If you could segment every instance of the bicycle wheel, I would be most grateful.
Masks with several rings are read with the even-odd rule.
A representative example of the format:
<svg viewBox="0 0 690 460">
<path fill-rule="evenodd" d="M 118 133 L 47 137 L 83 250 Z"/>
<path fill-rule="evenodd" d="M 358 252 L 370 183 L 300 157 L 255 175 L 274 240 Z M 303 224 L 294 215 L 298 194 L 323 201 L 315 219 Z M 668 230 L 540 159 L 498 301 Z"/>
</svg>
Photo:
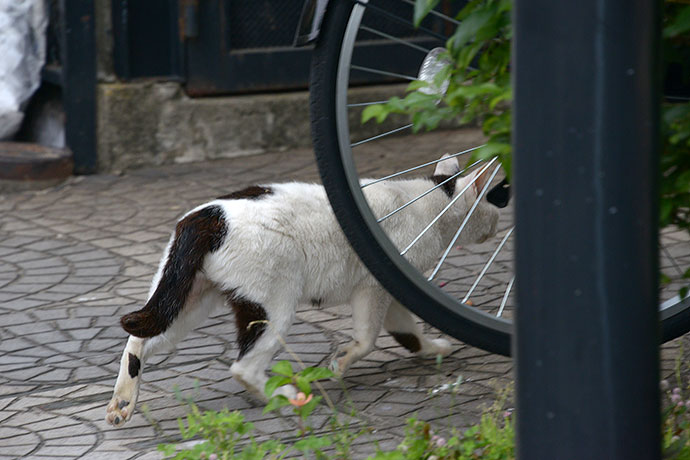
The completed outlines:
<svg viewBox="0 0 690 460">
<path fill-rule="evenodd" d="M 368 204 L 360 183 L 362 168 L 358 166 L 358 157 L 371 154 L 411 127 L 410 121 L 402 120 L 398 126 L 379 126 L 380 131 L 359 139 L 352 138 L 350 127 L 359 122 L 359 109 L 389 97 L 370 97 L 371 89 L 365 91 L 371 99 L 361 100 L 361 91 L 352 90 L 363 74 L 375 75 L 390 79 L 414 80 L 423 63 L 436 47 L 443 46 L 457 21 L 440 11 L 434 11 L 420 29 L 415 29 L 411 22 L 413 2 L 409 0 L 371 0 L 367 2 L 334 1 L 329 5 L 314 52 L 310 79 L 312 133 L 320 174 L 339 223 L 360 258 L 382 285 L 405 306 L 430 324 L 468 344 L 509 356 L 514 312 L 511 238 L 513 230 L 510 206 L 502 212 L 497 236 L 493 242 L 456 249 L 451 242 L 431 276 L 424 276 L 403 257 L 407 248 L 396 247 L 380 225 L 383 216 L 375 216 Z M 690 329 L 690 299 L 676 296 L 681 281 L 677 279 L 662 292 L 663 302 L 660 306 L 663 341 L 670 340 Z M 409 163 L 386 175 L 387 180 L 408 172 L 422 170 L 445 152 L 465 153 L 462 136 L 444 135 L 449 144 L 439 151 L 410 155 L 400 154 L 400 164 L 409 159 Z M 677 249 L 682 245 L 688 246 L 687 233 L 670 229 L 663 234 L 675 247 L 662 250 L 661 265 L 676 272 L 690 265 L 690 254 Z M 409 63 L 409 71 L 404 75 L 376 59 L 369 50 L 375 44 L 387 43 L 394 62 Z M 501 181 L 499 174 L 493 182 Z"/>
</svg>

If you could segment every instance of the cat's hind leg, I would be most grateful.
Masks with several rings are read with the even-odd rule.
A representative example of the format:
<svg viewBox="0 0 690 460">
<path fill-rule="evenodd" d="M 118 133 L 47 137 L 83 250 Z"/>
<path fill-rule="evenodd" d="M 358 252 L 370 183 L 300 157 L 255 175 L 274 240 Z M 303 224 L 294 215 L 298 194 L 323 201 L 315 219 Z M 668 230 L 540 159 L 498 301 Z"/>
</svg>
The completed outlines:
<svg viewBox="0 0 690 460">
<path fill-rule="evenodd" d="M 267 380 L 266 369 L 286 336 L 294 318 L 296 305 L 283 299 L 297 298 L 284 291 L 281 296 L 282 300 L 276 300 L 259 303 L 233 291 L 227 293 L 227 301 L 235 313 L 239 351 L 238 357 L 230 369 L 233 376 L 258 398 L 263 401 L 267 400 L 264 391 Z M 281 394 L 289 398 L 295 398 L 297 391 L 292 385 L 286 385 L 278 388 L 274 394 Z"/>
<path fill-rule="evenodd" d="M 106 409 L 106 422 L 117 427 L 122 425 L 132 416 L 137 402 L 143 369 L 145 361 L 150 356 L 163 351 L 173 351 L 176 345 L 192 330 L 202 323 L 209 315 L 216 306 L 223 304 L 223 297 L 215 288 L 209 287 L 206 281 L 200 277 L 195 281 L 195 286 L 182 311 L 167 329 L 163 333 L 150 338 L 141 338 L 130 335 L 121 359 L 119 372 L 111 400 Z"/>
<path fill-rule="evenodd" d="M 371 352 L 375 346 L 375 342 L 380 332 L 388 306 L 392 297 L 379 286 L 365 286 L 356 289 L 350 300 L 350 305 L 352 309 L 353 329 L 353 341 L 346 346 L 339 349 L 336 353 L 335 358 L 331 363 L 331 370 L 338 375 L 344 374 L 351 365 Z"/>
<path fill-rule="evenodd" d="M 409 351 L 421 356 L 434 356 L 439 355 L 446 356 L 452 351 L 450 342 L 444 338 L 430 339 L 423 334 L 422 327 L 417 321 L 415 316 L 396 301 L 394 300 L 389 307 L 386 316 L 384 323 L 384 328 L 392 335 L 395 340 Z"/>
<path fill-rule="evenodd" d="M 131 417 L 138 398 L 142 367 L 142 363 L 144 343 L 148 340 L 136 337 L 130 335 L 120 362 L 120 367 L 112 398 L 106 409 L 106 422 L 117 427 L 122 425 Z"/>
</svg>

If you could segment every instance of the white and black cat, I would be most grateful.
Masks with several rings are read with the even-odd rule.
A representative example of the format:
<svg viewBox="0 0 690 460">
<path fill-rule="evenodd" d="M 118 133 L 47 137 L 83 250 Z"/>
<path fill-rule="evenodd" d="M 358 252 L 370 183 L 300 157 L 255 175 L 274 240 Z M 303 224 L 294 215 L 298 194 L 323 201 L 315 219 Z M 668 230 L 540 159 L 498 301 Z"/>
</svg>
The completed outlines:
<svg viewBox="0 0 690 460">
<path fill-rule="evenodd" d="M 107 407 L 106 422 L 118 427 L 132 416 L 137 399 L 144 361 L 151 355 L 172 348 L 207 317 L 214 308 L 229 306 L 235 313 L 239 353 L 229 371 L 250 391 L 264 399 L 265 371 L 280 346 L 279 337 L 287 337 L 298 304 L 351 305 L 353 321 L 354 340 L 339 352 L 333 367 L 343 374 L 352 363 L 371 352 L 382 327 L 411 352 L 424 356 L 450 353 L 448 340 L 426 338 L 414 316 L 384 291 L 359 260 L 340 230 L 322 186 L 303 183 L 285 183 L 250 187 L 204 204 L 187 213 L 178 223 L 153 279 L 148 301 L 142 309 L 122 317 L 121 326 L 131 335 L 124 350 L 112 400 Z M 467 191 L 419 241 L 405 256 L 422 273 L 433 267 L 481 190 L 488 175 L 475 173 L 449 182 L 381 223 L 387 234 L 398 247 L 405 247 L 467 185 Z M 460 170 L 457 159 L 450 158 L 438 163 L 433 178 L 382 181 L 365 188 L 365 195 L 375 215 L 384 216 Z M 495 234 L 499 211 L 483 201 L 469 220 L 459 244 L 480 242 Z M 297 389 L 287 384 L 276 393 L 294 397 Z"/>
</svg>

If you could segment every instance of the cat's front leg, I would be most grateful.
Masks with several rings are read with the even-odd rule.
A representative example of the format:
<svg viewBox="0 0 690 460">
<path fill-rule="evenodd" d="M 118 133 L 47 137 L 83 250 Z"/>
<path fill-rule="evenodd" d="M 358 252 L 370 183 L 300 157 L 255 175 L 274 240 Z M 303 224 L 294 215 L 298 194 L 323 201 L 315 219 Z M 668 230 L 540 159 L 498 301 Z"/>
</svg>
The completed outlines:
<svg viewBox="0 0 690 460">
<path fill-rule="evenodd" d="M 343 375 L 352 364 L 372 351 L 383 324 L 387 309 L 392 297 L 379 286 L 361 286 L 354 291 L 350 300 L 350 304 L 352 308 L 353 330 L 353 341 L 344 347 L 339 348 L 330 366 L 331 370 L 338 375 Z"/>
<path fill-rule="evenodd" d="M 133 414 L 138 397 L 143 361 L 143 351 L 144 339 L 130 336 L 121 359 L 119 373 L 114 389 L 113 396 L 106 409 L 106 422 L 117 427 L 122 426 Z"/>
</svg>

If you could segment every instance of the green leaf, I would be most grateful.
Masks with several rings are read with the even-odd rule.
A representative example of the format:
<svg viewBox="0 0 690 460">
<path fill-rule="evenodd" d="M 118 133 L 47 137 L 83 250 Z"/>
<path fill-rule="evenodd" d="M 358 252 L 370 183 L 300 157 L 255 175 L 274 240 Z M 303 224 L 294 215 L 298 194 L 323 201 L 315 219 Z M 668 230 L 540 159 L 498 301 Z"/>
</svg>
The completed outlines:
<svg viewBox="0 0 690 460">
<path fill-rule="evenodd" d="M 163 453 L 166 457 L 170 457 L 171 456 L 175 453 L 176 447 L 174 444 L 158 444 L 157 449 L 159 451 Z"/>
<path fill-rule="evenodd" d="M 276 375 L 269 378 L 265 385 L 264 392 L 267 397 L 270 399 L 277 388 L 287 384 L 291 383 L 291 379 L 292 378 L 280 375 Z"/>
<path fill-rule="evenodd" d="M 296 442 L 294 445 L 294 448 L 302 452 L 306 452 L 310 451 L 319 450 L 331 446 L 333 443 L 332 439 L 328 436 L 317 436 L 311 435 L 306 438 Z"/>
<path fill-rule="evenodd" d="M 403 101 L 406 106 L 412 108 L 419 108 L 434 109 L 436 105 L 436 101 L 440 96 L 436 94 L 427 94 L 420 92 L 413 92 L 408 94 Z"/>
<path fill-rule="evenodd" d="M 373 457 L 368 457 L 368 460 L 403 460 L 406 458 L 404 453 L 400 450 L 396 450 L 388 452 L 380 451 L 379 449 Z"/>
<path fill-rule="evenodd" d="M 315 396 L 312 400 L 300 408 L 300 416 L 304 419 L 306 419 L 316 407 L 320 402 L 323 399 L 322 396 Z"/>
<path fill-rule="evenodd" d="M 275 364 L 272 368 L 273 373 L 289 377 L 291 377 L 294 375 L 292 367 L 290 361 L 283 360 Z"/>
<path fill-rule="evenodd" d="M 504 88 L 503 92 L 493 98 L 489 103 L 489 108 L 490 110 L 494 110 L 497 104 L 501 102 L 502 101 L 508 100 L 512 100 L 512 90 L 509 86 L 508 88 Z"/>
<path fill-rule="evenodd" d="M 690 170 L 688 170 L 683 172 L 676 178 L 675 183 L 676 187 L 676 191 L 683 191 L 685 192 L 690 191 Z"/>
<path fill-rule="evenodd" d="M 411 82 L 407 85 L 406 91 L 409 92 L 416 91 L 422 88 L 425 88 L 429 86 L 429 83 L 425 81 L 421 80 L 415 80 Z"/>
<path fill-rule="evenodd" d="M 476 9 L 481 3 L 486 0 L 472 0 L 466 4 L 460 11 L 456 16 L 457 21 L 462 21 Z"/>
<path fill-rule="evenodd" d="M 416 0 L 414 7 L 414 26 L 419 27 L 424 18 L 428 15 L 431 10 L 439 3 L 439 0 Z"/>
<path fill-rule="evenodd" d="M 362 112 L 361 123 L 365 123 L 374 117 L 379 124 L 384 121 L 389 113 L 387 106 L 382 104 L 374 104 L 366 107 Z"/>
<path fill-rule="evenodd" d="M 264 409 L 262 413 L 265 414 L 272 411 L 279 409 L 279 408 L 289 404 L 288 398 L 282 395 L 277 395 L 272 397 L 269 402 Z"/>
<path fill-rule="evenodd" d="M 309 381 L 302 376 L 301 375 L 297 375 L 295 379 L 295 382 L 299 390 L 307 395 L 311 393 L 311 389 Z"/>
<path fill-rule="evenodd" d="M 675 37 L 690 31 L 690 6 L 685 6 L 680 11 L 663 30 L 663 34 L 664 38 L 668 38 Z"/>
<path fill-rule="evenodd" d="M 308 367 L 299 373 L 304 378 L 309 382 L 324 379 L 331 378 L 335 375 L 332 371 L 326 368 L 318 367 Z"/>
<path fill-rule="evenodd" d="M 452 48 L 459 49 L 476 36 L 480 29 L 487 25 L 490 20 L 494 17 L 494 12 L 490 9 L 486 8 L 474 11 L 466 17 L 464 21 L 462 21 L 451 38 L 452 44 Z"/>
</svg>

